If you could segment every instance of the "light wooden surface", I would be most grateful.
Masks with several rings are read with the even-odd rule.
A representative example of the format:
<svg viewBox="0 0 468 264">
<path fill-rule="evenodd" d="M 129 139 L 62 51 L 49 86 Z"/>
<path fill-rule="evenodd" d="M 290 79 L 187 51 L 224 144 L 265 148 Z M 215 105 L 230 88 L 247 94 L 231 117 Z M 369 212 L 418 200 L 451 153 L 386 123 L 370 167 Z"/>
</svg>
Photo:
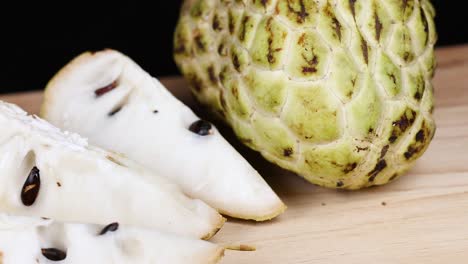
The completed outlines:
<svg viewBox="0 0 468 264">
<path fill-rule="evenodd" d="M 226 135 L 254 165 L 280 195 L 289 208 L 285 214 L 273 221 L 265 223 L 254 223 L 230 219 L 213 241 L 223 243 L 238 242 L 257 246 L 256 252 L 227 252 L 222 264 L 269 263 L 393 263 L 468 263 L 468 45 L 437 50 L 439 68 L 435 80 L 437 104 L 435 115 L 438 127 L 433 143 L 411 172 L 397 181 L 386 186 L 368 189 L 356 192 L 338 191 L 319 188 L 309 184 L 303 180 L 268 163 L 254 153 L 239 145 L 233 138 L 228 129 L 222 129 Z M 31 113 L 37 113 L 42 96 L 40 92 L 0 96 L 2 100 L 17 103 Z M 190 105 L 194 106 L 185 84 L 180 78 L 167 78 L 162 81 L 180 98 Z"/>
</svg>

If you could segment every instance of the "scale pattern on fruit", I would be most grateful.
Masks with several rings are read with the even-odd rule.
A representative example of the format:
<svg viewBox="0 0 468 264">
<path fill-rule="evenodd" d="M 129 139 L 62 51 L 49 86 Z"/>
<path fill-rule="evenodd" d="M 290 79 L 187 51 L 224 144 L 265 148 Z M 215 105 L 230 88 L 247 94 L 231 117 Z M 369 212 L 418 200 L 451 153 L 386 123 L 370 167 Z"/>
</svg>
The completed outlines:
<svg viewBox="0 0 468 264">
<path fill-rule="evenodd" d="M 198 0 L 185 0 L 175 34 L 174 49 L 176 63 L 188 81 L 197 100 L 210 107 L 231 126 L 242 142 L 263 155 L 266 159 L 298 174 L 315 184 L 334 188 L 357 189 L 368 186 L 384 184 L 402 175 L 425 151 L 435 133 L 435 125 L 432 114 L 434 108 L 432 79 L 435 68 L 434 47 L 437 37 L 433 19 L 436 13 L 428 0 Z"/>
</svg>

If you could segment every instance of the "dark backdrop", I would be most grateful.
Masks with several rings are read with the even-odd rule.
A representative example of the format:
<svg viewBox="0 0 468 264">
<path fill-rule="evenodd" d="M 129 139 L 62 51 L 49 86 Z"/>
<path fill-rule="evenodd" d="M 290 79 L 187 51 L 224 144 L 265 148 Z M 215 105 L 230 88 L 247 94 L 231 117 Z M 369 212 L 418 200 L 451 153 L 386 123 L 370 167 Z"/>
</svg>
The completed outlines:
<svg viewBox="0 0 468 264">
<path fill-rule="evenodd" d="M 154 1 L 150 4 L 144 5 L 140 3 L 115 4 L 104 7 L 73 5 L 69 3 L 45 7 L 32 7 L 26 4 L 9 9 L 3 9 L 0 27 L 0 45 L 1 49 L 0 66 L 0 92 L 8 92 L 37 89 L 42 89 L 55 72 L 75 56 L 86 50 L 97 50 L 105 48 L 112 48 L 120 50 L 134 59 L 153 75 L 161 76 L 178 74 L 172 58 L 172 36 L 181 2 L 176 0 Z M 460 1 L 432 0 L 438 12 L 436 20 L 439 33 L 439 46 L 468 43 L 468 25 L 466 12 Z"/>
</svg>

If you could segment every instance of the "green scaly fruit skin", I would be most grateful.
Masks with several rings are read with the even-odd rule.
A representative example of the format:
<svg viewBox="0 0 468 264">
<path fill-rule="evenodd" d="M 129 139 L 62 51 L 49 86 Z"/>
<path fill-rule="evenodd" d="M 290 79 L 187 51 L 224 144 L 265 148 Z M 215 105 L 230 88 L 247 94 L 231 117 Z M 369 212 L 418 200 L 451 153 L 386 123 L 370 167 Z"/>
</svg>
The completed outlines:
<svg viewBox="0 0 468 264">
<path fill-rule="evenodd" d="M 229 123 L 241 141 L 264 156 L 268 160 L 296 173 L 315 184 L 332 188 L 357 189 L 374 185 L 382 185 L 399 177 L 424 153 L 435 133 L 435 125 L 433 117 L 433 87 L 431 83 L 435 67 L 434 47 L 437 37 L 433 20 L 435 12 L 429 0 L 232 0 L 185 0 L 175 34 L 174 52 L 177 65 L 188 81 L 196 98 Z"/>
</svg>

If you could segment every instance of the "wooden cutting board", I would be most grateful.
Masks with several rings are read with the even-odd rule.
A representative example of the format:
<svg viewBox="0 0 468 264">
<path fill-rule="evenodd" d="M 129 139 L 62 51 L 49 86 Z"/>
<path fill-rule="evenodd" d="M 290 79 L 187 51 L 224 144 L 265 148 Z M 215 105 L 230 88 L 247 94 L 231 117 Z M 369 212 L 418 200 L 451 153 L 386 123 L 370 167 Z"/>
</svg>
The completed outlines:
<svg viewBox="0 0 468 264">
<path fill-rule="evenodd" d="M 377 263 L 425 263 L 468 263 L 468 45 L 456 47 L 438 49 L 437 54 L 439 67 L 435 79 L 437 101 L 435 115 L 438 127 L 436 135 L 429 149 L 410 172 L 399 180 L 386 186 L 352 192 L 323 189 L 307 183 L 299 177 L 271 165 L 256 154 L 239 145 L 227 128 L 221 129 L 227 138 L 248 158 L 278 193 L 289 207 L 285 214 L 272 222 L 256 223 L 230 219 L 213 241 L 221 243 L 238 242 L 257 246 L 256 252 L 227 252 L 222 264 L 271 263 Z M 0 96 L 0 99 L 18 104 L 31 113 L 37 113 L 42 99 L 41 91 Z M 183 80 L 177 77 L 161 79 L 173 93 L 198 111 Z"/>
</svg>

